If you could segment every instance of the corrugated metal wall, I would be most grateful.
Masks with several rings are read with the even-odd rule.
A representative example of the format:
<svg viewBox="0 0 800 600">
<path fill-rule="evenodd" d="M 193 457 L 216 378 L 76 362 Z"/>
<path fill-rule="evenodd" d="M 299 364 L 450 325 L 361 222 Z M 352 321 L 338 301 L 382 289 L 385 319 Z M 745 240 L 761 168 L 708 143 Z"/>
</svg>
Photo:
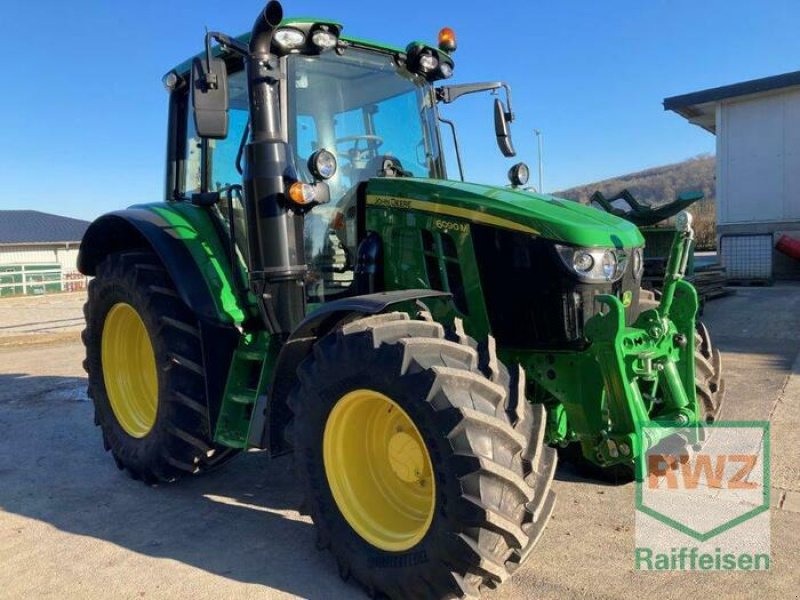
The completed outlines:
<svg viewBox="0 0 800 600">
<path fill-rule="evenodd" d="M 788 90 L 765 96 L 721 103 L 717 115 L 718 223 L 722 225 L 740 223 L 800 221 L 800 90 Z"/>
<path fill-rule="evenodd" d="M 62 271 L 66 273 L 77 271 L 78 244 L 74 243 L 67 247 L 63 244 L 59 245 L 23 246 L 0 246 L 0 265 L 57 264 L 61 265 Z"/>
</svg>

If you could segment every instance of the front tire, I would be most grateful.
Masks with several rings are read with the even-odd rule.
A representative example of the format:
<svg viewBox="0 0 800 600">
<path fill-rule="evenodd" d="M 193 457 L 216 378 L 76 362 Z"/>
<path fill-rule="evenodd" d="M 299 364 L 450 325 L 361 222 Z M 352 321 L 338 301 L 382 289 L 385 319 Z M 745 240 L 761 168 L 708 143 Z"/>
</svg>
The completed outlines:
<svg viewBox="0 0 800 600">
<path fill-rule="evenodd" d="M 556 460 L 555 451 L 543 445 L 544 411 L 529 404 L 524 395 L 524 375 L 519 369 L 511 379 L 495 359 L 491 345 L 481 349 L 464 335 L 447 340 L 441 324 L 410 320 L 404 313 L 390 313 L 356 320 L 321 339 L 299 370 L 299 384 L 289 398 L 295 417 L 296 458 L 309 509 L 318 531 L 319 546 L 331 548 L 343 577 L 353 576 L 372 595 L 380 594 L 393 598 L 444 598 L 478 594 L 480 586 L 497 587 L 528 558 L 552 511 L 555 497 L 550 488 Z"/>
<path fill-rule="evenodd" d="M 190 309 L 181 301 L 168 274 L 154 254 L 146 251 L 131 251 L 111 254 L 98 266 L 96 277 L 89 283 L 88 300 L 84 307 L 86 326 L 82 336 L 86 349 L 85 367 L 89 381 L 88 394 L 95 406 L 95 424 L 101 428 L 105 450 L 111 452 L 118 467 L 127 471 L 131 477 L 149 484 L 174 481 L 187 474 L 195 474 L 220 465 L 234 456 L 236 452 L 213 444 L 205 395 L 205 376 L 198 323 Z"/>
</svg>

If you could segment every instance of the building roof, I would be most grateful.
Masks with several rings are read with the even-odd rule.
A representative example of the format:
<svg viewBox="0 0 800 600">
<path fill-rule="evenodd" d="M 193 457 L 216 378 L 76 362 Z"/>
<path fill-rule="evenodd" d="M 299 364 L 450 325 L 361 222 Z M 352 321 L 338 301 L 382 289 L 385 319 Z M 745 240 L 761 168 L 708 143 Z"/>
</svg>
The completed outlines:
<svg viewBox="0 0 800 600">
<path fill-rule="evenodd" d="M 800 86 L 800 71 L 796 71 L 779 75 L 748 81 L 667 98 L 663 101 L 664 109 L 673 111 L 695 124 L 707 130 L 712 133 L 716 133 L 716 106 L 721 101 L 748 96 L 754 96 L 773 92 L 787 88 Z"/>
<path fill-rule="evenodd" d="M 90 223 L 82 220 L 30 210 L 0 210 L 0 245 L 66 242 L 79 242 L 83 236 Z"/>
</svg>

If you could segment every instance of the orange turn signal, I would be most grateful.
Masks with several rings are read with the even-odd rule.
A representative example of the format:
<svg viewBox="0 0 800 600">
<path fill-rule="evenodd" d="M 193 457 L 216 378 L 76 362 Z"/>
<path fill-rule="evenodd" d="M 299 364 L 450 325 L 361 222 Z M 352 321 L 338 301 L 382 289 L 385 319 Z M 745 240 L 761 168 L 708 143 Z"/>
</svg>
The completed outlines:
<svg viewBox="0 0 800 600">
<path fill-rule="evenodd" d="M 438 41 L 439 49 L 446 52 L 454 52 L 457 48 L 457 44 L 456 35 L 453 29 L 446 27 L 439 32 Z"/>
<path fill-rule="evenodd" d="M 313 186 L 300 182 L 295 182 L 289 187 L 288 195 L 293 202 L 299 205 L 305 205 L 309 204 L 315 200 L 315 191 Z"/>
</svg>

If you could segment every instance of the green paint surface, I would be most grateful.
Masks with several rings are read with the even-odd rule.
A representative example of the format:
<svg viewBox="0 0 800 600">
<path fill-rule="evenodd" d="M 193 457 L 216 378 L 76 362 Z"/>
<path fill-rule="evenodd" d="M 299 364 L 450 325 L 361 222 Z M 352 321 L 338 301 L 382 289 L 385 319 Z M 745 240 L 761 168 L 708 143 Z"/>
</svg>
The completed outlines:
<svg viewBox="0 0 800 600">
<path fill-rule="evenodd" d="M 227 250 L 212 221 L 213 215 L 205 208 L 196 206 L 186 202 L 172 202 L 139 205 L 132 207 L 151 211 L 166 221 L 169 225 L 167 233 L 182 240 L 193 257 L 201 272 L 215 302 L 220 323 L 242 324 L 252 307 L 249 295 L 247 303 L 236 294 L 235 278 L 241 275 L 234 273 L 229 262 Z"/>
</svg>

